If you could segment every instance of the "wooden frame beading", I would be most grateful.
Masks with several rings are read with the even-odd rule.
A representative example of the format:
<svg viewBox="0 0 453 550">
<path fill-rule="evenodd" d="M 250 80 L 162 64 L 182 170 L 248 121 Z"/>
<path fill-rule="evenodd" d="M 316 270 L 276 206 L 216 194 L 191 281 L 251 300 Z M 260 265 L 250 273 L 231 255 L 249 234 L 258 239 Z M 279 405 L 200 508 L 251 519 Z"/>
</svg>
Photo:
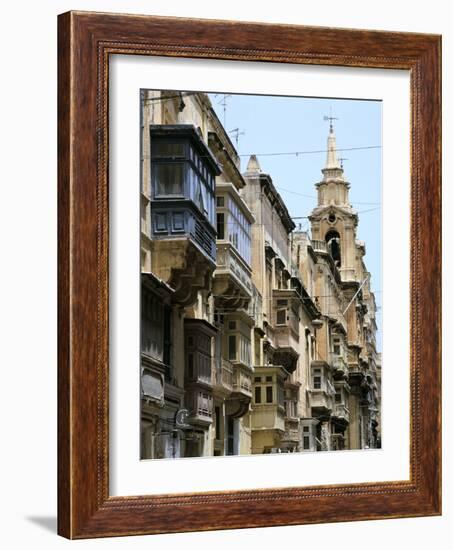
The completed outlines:
<svg viewBox="0 0 453 550">
<path fill-rule="evenodd" d="M 441 216 L 441 89 L 440 80 L 441 38 L 433 35 L 204 20 L 79 12 L 70 12 L 59 16 L 58 137 L 59 276 L 58 421 L 58 533 L 69 538 L 78 538 L 249 527 L 433 515 L 441 514 L 441 387 L 440 368 L 441 346 Z M 109 497 L 108 482 L 108 62 L 111 54 L 207 58 L 410 70 L 411 93 L 411 315 L 410 342 L 411 440 L 409 481 L 151 496 Z"/>
</svg>

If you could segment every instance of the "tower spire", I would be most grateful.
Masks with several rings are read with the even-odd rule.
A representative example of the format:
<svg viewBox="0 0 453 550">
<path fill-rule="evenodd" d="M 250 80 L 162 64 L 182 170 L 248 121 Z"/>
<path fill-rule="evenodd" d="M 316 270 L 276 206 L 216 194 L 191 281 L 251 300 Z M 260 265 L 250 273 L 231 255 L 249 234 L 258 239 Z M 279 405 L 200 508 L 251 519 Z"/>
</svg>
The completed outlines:
<svg viewBox="0 0 453 550">
<path fill-rule="evenodd" d="M 343 159 L 339 158 L 337 149 L 335 132 L 334 131 L 333 121 L 338 118 L 331 116 L 324 116 L 324 120 L 329 120 L 329 131 L 327 139 L 327 155 L 325 165 L 322 169 L 323 179 L 316 186 L 318 190 L 318 207 L 332 206 L 333 205 L 345 207 L 350 207 L 348 194 L 349 184 L 344 178 Z"/>
<path fill-rule="evenodd" d="M 327 141 L 327 156 L 326 161 L 325 170 L 333 170 L 342 169 L 337 157 L 336 139 L 333 126 L 333 120 L 338 120 L 337 117 L 333 117 L 330 113 L 330 116 L 324 116 L 324 120 L 329 120 L 329 133 Z"/>
</svg>

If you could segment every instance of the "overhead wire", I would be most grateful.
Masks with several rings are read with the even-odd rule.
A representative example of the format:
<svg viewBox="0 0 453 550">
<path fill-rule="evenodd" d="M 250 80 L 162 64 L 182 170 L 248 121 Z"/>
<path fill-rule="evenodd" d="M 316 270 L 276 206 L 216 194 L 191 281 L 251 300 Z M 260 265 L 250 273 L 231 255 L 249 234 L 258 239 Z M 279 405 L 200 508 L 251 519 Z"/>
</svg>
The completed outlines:
<svg viewBox="0 0 453 550">
<path fill-rule="evenodd" d="M 247 157 L 254 156 L 258 157 L 281 156 L 295 156 L 311 154 L 316 154 L 327 153 L 329 149 L 314 149 L 312 150 L 288 151 L 265 152 L 261 153 L 256 152 L 254 153 L 236 153 L 236 157 Z M 382 145 L 372 145 L 368 146 L 364 146 L 348 147 L 336 148 L 336 152 L 345 151 L 355 151 L 364 150 L 383 149 Z M 197 156 L 200 158 L 212 158 L 212 155 L 204 155 L 197 152 Z M 185 157 L 159 157 L 157 158 L 164 159 L 166 158 L 174 160 L 178 158 L 185 159 Z M 142 155 L 141 159 L 150 159 L 152 155 Z"/>
</svg>

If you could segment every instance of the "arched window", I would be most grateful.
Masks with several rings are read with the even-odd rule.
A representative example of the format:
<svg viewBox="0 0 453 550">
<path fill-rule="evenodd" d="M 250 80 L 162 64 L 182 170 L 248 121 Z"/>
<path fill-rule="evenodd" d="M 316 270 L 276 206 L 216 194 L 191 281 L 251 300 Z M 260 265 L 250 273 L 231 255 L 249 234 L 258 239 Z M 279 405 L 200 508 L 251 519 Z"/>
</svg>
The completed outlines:
<svg viewBox="0 0 453 550">
<path fill-rule="evenodd" d="M 325 240 L 327 244 L 330 253 L 337 267 L 341 267 L 341 255 L 340 236 L 338 232 L 334 230 L 330 230 L 326 235 Z"/>
</svg>

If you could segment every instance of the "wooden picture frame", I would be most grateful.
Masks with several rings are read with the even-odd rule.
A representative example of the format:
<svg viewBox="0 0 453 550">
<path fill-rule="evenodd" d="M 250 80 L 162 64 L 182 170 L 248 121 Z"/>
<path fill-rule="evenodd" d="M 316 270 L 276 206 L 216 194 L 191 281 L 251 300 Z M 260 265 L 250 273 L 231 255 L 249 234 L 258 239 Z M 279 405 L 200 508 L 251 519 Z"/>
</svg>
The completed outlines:
<svg viewBox="0 0 453 550">
<path fill-rule="evenodd" d="M 441 38 L 435 35 L 326 28 L 80 12 L 60 14 L 58 25 L 58 131 L 59 333 L 58 360 L 58 533 L 69 538 L 80 538 L 285 525 L 433 515 L 441 514 L 441 217 L 441 71 Z M 410 338 L 410 480 L 339 485 L 169 495 L 109 497 L 108 441 L 109 437 L 108 244 L 108 105 L 109 59 L 110 54 L 202 58 L 410 70 L 411 120 L 411 264 L 410 285 L 411 315 Z"/>
</svg>

